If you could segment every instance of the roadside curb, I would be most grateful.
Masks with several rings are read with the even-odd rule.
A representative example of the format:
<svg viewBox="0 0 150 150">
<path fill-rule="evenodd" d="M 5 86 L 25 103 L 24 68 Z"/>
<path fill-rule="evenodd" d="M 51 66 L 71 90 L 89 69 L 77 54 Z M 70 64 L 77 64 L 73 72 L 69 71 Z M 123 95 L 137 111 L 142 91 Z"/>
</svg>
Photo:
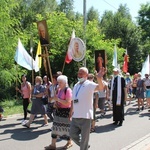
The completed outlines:
<svg viewBox="0 0 150 150">
<path fill-rule="evenodd" d="M 122 149 L 120 150 L 150 150 L 150 134 L 147 134 L 147 135 L 134 142 Z"/>
</svg>

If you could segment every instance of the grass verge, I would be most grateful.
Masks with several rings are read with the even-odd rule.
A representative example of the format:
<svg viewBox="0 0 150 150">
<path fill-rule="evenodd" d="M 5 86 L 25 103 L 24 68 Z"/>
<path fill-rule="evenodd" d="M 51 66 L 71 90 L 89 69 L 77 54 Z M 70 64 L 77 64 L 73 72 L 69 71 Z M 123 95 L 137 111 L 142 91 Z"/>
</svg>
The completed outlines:
<svg viewBox="0 0 150 150">
<path fill-rule="evenodd" d="M 23 113 L 23 109 L 22 100 L 21 98 L 16 99 L 18 100 L 14 99 L 10 100 L 6 99 L 0 102 L 0 107 L 1 105 L 4 110 L 3 115 L 5 117 L 7 117 L 11 115 L 18 114 L 22 114 Z M 28 109 L 30 110 L 31 106 L 31 104 L 30 104 Z"/>
</svg>

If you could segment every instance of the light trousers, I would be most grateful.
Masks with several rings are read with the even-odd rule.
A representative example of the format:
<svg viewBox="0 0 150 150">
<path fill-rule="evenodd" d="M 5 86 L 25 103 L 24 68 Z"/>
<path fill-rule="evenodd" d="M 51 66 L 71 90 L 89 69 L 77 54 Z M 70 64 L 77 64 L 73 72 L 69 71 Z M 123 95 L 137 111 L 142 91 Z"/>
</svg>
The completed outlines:
<svg viewBox="0 0 150 150">
<path fill-rule="evenodd" d="M 80 150 L 88 150 L 89 142 L 90 131 L 91 125 L 91 119 L 77 118 L 73 118 L 71 122 L 70 133 L 71 138 L 79 147 L 80 145 Z"/>
</svg>

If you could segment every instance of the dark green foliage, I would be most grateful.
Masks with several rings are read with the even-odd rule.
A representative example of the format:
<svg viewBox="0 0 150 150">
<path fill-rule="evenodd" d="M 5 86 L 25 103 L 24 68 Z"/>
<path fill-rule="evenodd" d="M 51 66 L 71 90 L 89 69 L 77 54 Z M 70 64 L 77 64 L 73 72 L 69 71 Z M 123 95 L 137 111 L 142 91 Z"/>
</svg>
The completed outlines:
<svg viewBox="0 0 150 150">
<path fill-rule="evenodd" d="M 91 21 L 95 20 L 99 21 L 100 20 L 99 15 L 99 14 L 98 10 L 95 10 L 94 7 L 92 7 L 88 10 L 87 15 L 87 21 Z"/>
<path fill-rule="evenodd" d="M 141 35 L 142 32 L 140 28 L 136 26 L 136 24 L 132 22 L 131 17 L 131 16 L 129 13 L 129 11 L 126 5 L 124 6 L 120 5 L 120 6 L 117 12 L 113 14 L 111 11 L 107 12 L 105 12 L 102 18 L 101 23 L 102 32 L 106 35 L 106 39 L 115 39 L 119 38 L 121 39 L 119 44 L 117 45 L 120 47 L 127 49 L 130 59 L 129 66 L 129 71 L 132 75 L 133 74 L 140 71 L 142 66 L 142 52 L 139 46 L 140 45 Z"/>
</svg>

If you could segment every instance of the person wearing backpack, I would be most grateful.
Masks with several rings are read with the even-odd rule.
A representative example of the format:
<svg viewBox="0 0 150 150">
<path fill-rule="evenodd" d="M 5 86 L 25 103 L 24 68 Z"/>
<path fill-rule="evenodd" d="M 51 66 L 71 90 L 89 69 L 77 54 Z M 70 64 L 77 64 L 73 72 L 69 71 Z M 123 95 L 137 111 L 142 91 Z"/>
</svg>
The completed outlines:
<svg viewBox="0 0 150 150">
<path fill-rule="evenodd" d="M 30 82 L 27 81 L 26 76 L 27 75 L 22 75 L 21 77 L 22 83 L 21 84 L 21 88 L 20 90 L 17 86 L 16 89 L 17 91 L 21 93 L 23 101 L 23 108 L 24 114 L 24 118 L 21 123 L 24 123 L 26 121 L 27 117 L 27 111 L 29 104 L 31 101 L 31 86 Z"/>
<path fill-rule="evenodd" d="M 51 134 L 52 140 L 50 145 L 45 147 L 45 150 L 49 150 L 51 149 L 55 150 L 56 148 L 57 135 L 58 136 L 65 136 L 67 141 L 66 146 L 65 144 L 64 149 L 67 149 L 71 147 L 72 145 L 72 141 L 69 134 L 70 128 L 69 112 L 70 112 L 72 97 L 72 92 L 71 88 L 68 87 L 68 80 L 67 76 L 63 75 L 61 75 L 57 77 L 57 81 L 59 89 L 58 88 L 58 93 L 52 98 L 56 101 L 55 102 L 54 106 L 55 104 L 56 111 L 54 117 L 52 129 L 52 133 Z"/>
</svg>

